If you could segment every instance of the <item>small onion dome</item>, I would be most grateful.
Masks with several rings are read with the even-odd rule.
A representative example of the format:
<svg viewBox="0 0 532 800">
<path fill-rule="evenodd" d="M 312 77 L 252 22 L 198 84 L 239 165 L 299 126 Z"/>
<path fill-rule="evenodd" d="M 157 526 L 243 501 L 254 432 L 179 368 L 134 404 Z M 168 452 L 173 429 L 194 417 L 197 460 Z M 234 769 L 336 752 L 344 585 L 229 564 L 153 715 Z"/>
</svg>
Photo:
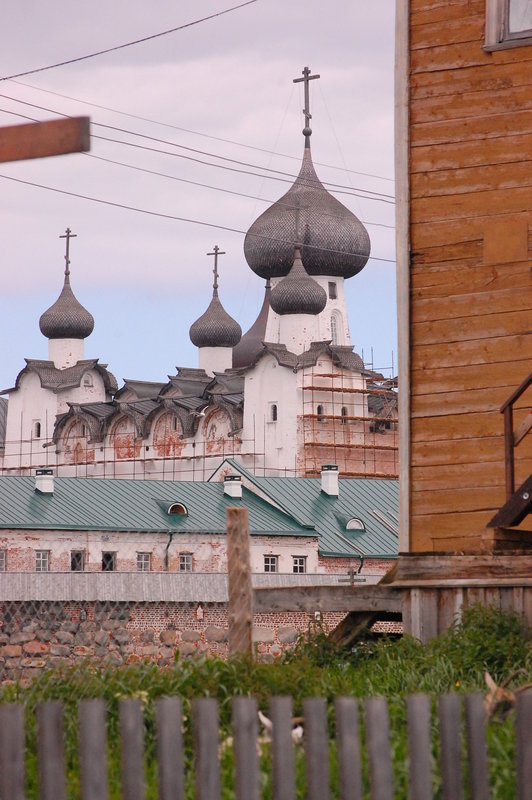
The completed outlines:
<svg viewBox="0 0 532 800">
<path fill-rule="evenodd" d="M 199 348 L 206 347 L 234 347 L 241 339 L 242 331 L 240 326 L 224 309 L 218 297 L 218 289 L 214 288 L 213 297 L 205 313 L 191 325 L 189 335 L 193 344 Z"/>
<path fill-rule="evenodd" d="M 65 273 L 64 285 L 60 295 L 55 303 L 40 316 L 39 325 L 42 334 L 49 339 L 84 339 L 90 335 L 94 328 L 94 318 L 78 301 L 72 291 L 70 284 L 69 269 Z"/>
<path fill-rule="evenodd" d="M 307 273 L 301 259 L 300 249 L 296 246 L 292 269 L 286 277 L 282 280 L 271 290 L 270 303 L 273 310 L 279 315 L 296 314 L 304 314 L 317 315 L 326 307 L 327 297 L 325 290 L 312 278 Z"/>
<path fill-rule="evenodd" d="M 250 227 L 244 241 L 244 253 L 249 266 L 255 273 L 264 278 L 287 276 L 292 264 L 294 246 L 300 242 L 303 262 L 309 275 L 324 275 L 348 278 L 354 276 L 365 266 L 370 254 L 370 240 L 367 230 L 357 217 L 327 191 L 317 177 L 312 161 L 310 147 L 306 145 L 300 172 L 294 184 L 283 197 L 267 209 Z"/>
<path fill-rule="evenodd" d="M 268 314 L 270 306 L 270 298 L 271 290 L 269 281 L 267 281 L 263 303 L 257 318 L 251 327 L 242 337 L 240 341 L 233 350 L 233 368 L 247 367 L 252 364 L 256 357 L 262 350 L 266 335 L 266 330 Z"/>
</svg>

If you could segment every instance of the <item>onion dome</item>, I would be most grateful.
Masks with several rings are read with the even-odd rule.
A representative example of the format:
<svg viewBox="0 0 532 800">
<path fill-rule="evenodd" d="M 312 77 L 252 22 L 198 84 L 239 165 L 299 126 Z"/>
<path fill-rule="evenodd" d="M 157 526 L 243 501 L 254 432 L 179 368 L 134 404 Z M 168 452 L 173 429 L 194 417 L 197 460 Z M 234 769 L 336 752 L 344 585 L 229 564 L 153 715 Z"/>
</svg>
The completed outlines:
<svg viewBox="0 0 532 800">
<path fill-rule="evenodd" d="M 242 337 L 240 341 L 233 349 L 233 368 L 247 367 L 253 363 L 256 357 L 261 351 L 265 340 L 268 315 L 270 304 L 270 296 L 271 292 L 270 281 L 266 281 L 265 293 L 263 303 L 257 318 L 251 327 Z"/>
<path fill-rule="evenodd" d="M 347 278 L 354 276 L 365 266 L 370 254 L 370 240 L 367 230 L 357 217 L 327 191 L 317 177 L 312 161 L 309 141 L 310 129 L 304 128 L 305 147 L 302 165 L 298 177 L 287 193 L 260 215 L 247 232 L 244 243 L 244 253 L 249 266 L 257 274 L 265 279 L 287 275 L 292 265 L 294 245 L 300 243 L 302 260 L 309 275 L 323 275 Z"/>
<path fill-rule="evenodd" d="M 70 286 L 70 272 L 67 261 L 65 272 L 64 285 L 60 295 L 55 303 L 40 316 L 39 325 L 42 334 L 49 339 L 84 339 L 90 335 L 94 328 L 94 318 L 77 300 Z"/>
<path fill-rule="evenodd" d="M 279 315 L 296 314 L 302 314 L 317 315 L 326 307 L 327 297 L 325 290 L 312 278 L 308 274 L 302 262 L 300 248 L 296 246 L 292 267 L 288 275 L 271 290 L 270 303 L 273 310 Z"/>
<path fill-rule="evenodd" d="M 214 268 L 213 297 L 205 313 L 190 326 L 189 336 L 193 344 L 199 348 L 208 347 L 225 347 L 232 348 L 240 341 L 242 334 L 241 327 L 224 309 L 218 297 L 218 255 L 224 254 L 216 244 L 214 252 L 207 255 L 214 255 Z"/>
</svg>

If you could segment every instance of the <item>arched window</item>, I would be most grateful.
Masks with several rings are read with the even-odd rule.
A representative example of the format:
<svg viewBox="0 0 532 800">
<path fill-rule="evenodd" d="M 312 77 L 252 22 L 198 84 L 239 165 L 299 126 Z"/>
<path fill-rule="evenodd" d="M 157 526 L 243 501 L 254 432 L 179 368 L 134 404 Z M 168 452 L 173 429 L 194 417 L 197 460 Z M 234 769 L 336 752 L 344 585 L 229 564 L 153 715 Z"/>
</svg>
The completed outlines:
<svg viewBox="0 0 532 800">
<path fill-rule="evenodd" d="M 168 511 L 168 515 L 188 515 L 187 509 L 185 505 L 179 502 L 174 502 L 169 506 Z"/>
<path fill-rule="evenodd" d="M 358 518 L 351 518 L 346 525 L 346 530 L 365 530 L 365 526 L 363 521 Z"/>
<path fill-rule="evenodd" d="M 320 404 L 320 405 L 317 406 L 317 418 L 319 422 L 323 422 L 324 420 L 324 406 Z"/>
<path fill-rule="evenodd" d="M 347 423 L 347 419 L 348 411 L 347 407 L 343 406 L 341 409 L 341 424 L 345 424 Z"/>
<path fill-rule="evenodd" d="M 92 387 L 93 385 L 93 380 L 91 375 L 87 373 L 83 376 L 83 386 L 86 387 Z"/>
<path fill-rule="evenodd" d="M 271 421 L 273 422 L 277 421 L 278 415 L 278 411 L 277 404 L 272 404 L 271 407 Z"/>
<path fill-rule="evenodd" d="M 37 420 L 36 419 L 33 423 L 33 439 L 37 439 L 41 438 L 41 422 Z"/>
<path fill-rule="evenodd" d="M 330 320 L 331 334 L 331 340 L 333 345 L 338 345 L 338 333 L 337 318 L 333 313 Z"/>
</svg>

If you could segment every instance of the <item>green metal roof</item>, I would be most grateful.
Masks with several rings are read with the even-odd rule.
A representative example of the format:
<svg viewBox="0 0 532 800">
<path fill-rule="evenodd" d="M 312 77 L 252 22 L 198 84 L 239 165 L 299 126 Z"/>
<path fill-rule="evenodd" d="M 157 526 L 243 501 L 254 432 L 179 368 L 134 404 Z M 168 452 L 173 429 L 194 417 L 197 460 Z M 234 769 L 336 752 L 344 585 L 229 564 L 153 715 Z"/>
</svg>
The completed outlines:
<svg viewBox="0 0 532 800">
<path fill-rule="evenodd" d="M 54 478 L 54 494 L 42 494 L 35 490 L 35 477 L 0 477 L 0 529 L 132 531 L 200 533 L 223 534 L 226 530 L 226 508 L 242 506 L 248 509 L 250 531 L 251 535 L 300 536 L 316 536 L 315 531 L 306 529 L 295 519 L 279 510 L 244 487 L 242 500 L 225 495 L 222 483 L 123 480 L 117 479 Z M 187 515 L 167 514 L 168 507 L 174 503 L 183 504 L 187 510 Z"/>
<path fill-rule="evenodd" d="M 233 459 L 226 459 L 227 464 L 269 497 L 303 526 L 308 525 L 314 526 L 319 536 L 319 553 L 324 556 L 345 556 L 361 554 L 365 557 L 397 558 L 398 553 L 398 522 L 399 488 L 397 479 L 365 478 L 339 478 L 339 497 L 331 497 L 321 492 L 321 478 L 257 477 Z M 366 530 L 345 530 L 349 519 L 361 519 Z"/>
</svg>

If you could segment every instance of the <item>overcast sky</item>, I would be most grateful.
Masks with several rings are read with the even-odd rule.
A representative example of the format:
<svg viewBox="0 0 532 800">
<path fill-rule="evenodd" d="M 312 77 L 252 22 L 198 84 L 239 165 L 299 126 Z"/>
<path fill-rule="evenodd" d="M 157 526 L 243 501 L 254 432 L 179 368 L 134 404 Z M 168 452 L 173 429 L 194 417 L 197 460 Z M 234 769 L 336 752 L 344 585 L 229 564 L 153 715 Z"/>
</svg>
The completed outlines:
<svg viewBox="0 0 532 800">
<path fill-rule="evenodd" d="M 58 239 L 68 226 L 78 237 L 71 242 L 72 286 L 77 298 L 95 317 L 95 332 L 86 340 L 85 355 L 107 363 L 117 377 L 163 381 L 177 366 L 197 366 L 197 352 L 188 338 L 188 329 L 211 300 L 212 260 L 205 255 L 217 244 L 228 254 L 220 258 L 220 300 L 246 331 L 254 320 L 263 299 L 263 281 L 251 272 L 243 256 L 243 233 L 260 213 L 286 191 L 298 171 L 303 148 L 302 85 L 292 83 L 306 64 L 322 78 L 311 83 L 312 153 L 319 178 L 345 187 L 336 196 L 366 223 L 372 242 L 372 257 L 362 272 L 345 283 L 352 342 L 377 369 L 397 364 L 394 255 L 393 112 L 394 3 L 390 0 L 258 0 L 250 5 L 176 32 L 108 54 L 0 83 L 0 126 L 66 115 L 91 116 L 91 153 L 0 165 L 0 240 L 2 268 L 0 389 L 11 386 L 27 358 L 47 358 L 47 342 L 38 329 L 39 315 L 56 300 L 63 282 L 64 240 Z M 156 4 L 131 0 L 92 0 L 89 4 L 58 0 L 3 0 L 0 36 L 0 75 L 7 76 L 68 60 L 180 26 L 233 6 L 238 0 L 157 0 Z M 150 215 L 15 182 L 6 177 L 149 211 Z M 360 189 L 381 193 L 378 201 L 359 197 Z M 185 218 L 229 230 L 165 218 L 156 214 Z M 269 178 L 266 169 L 284 171 L 283 181 Z"/>
</svg>

